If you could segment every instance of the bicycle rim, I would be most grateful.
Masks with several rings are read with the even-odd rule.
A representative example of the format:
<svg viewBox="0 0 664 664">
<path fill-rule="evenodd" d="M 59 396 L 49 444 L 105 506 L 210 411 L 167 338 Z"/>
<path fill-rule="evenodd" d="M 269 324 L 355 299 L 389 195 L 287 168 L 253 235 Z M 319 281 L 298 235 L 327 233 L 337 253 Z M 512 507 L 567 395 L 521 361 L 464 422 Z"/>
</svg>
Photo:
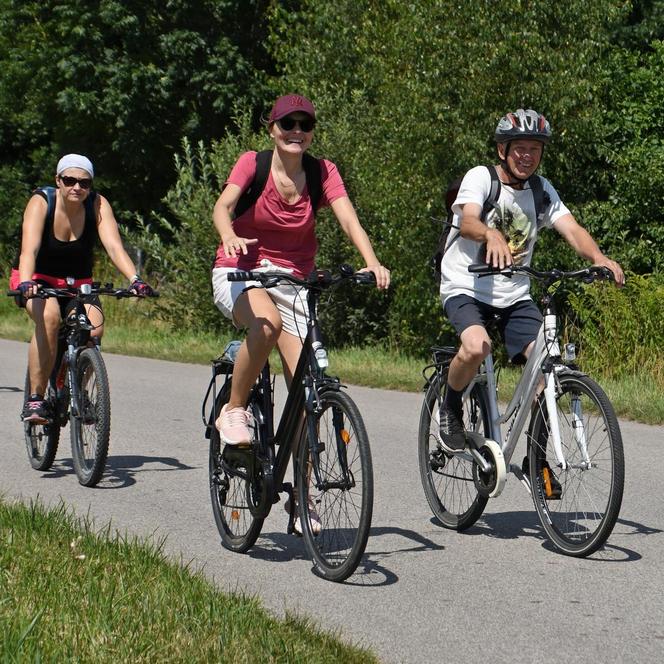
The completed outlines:
<svg viewBox="0 0 664 664">
<path fill-rule="evenodd" d="M 620 510 L 624 483 L 624 462 L 622 442 L 619 426 L 611 404 L 601 388 L 588 377 L 580 375 L 562 375 L 557 386 L 557 410 L 563 449 L 568 469 L 559 469 L 550 434 L 549 418 L 543 396 L 539 399 L 529 441 L 529 471 L 534 503 L 544 530 L 555 546 L 564 554 L 580 557 L 590 555 L 602 546 L 612 531 Z M 547 498 L 547 482 L 545 472 L 552 473 L 561 489 L 559 501 Z M 591 467 L 586 464 L 579 444 L 579 420 L 581 423 Z"/>
<path fill-rule="evenodd" d="M 80 353 L 76 367 L 76 379 L 78 384 L 79 398 L 78 402 L 79 414 L 75 416 L 72 409 L 70 420 L 73 464 L 80 484 L 90 487 L 96 485 L 102 476 L 108 453 L 110 437 L 110 396 L 107 372 L 101 355 L 97 349 L 87 348 Z"/>
<path fill-rule="evenodd" d="M 444 394 L 447 372 L 445 367 L 443 377 L 432 380 L 426 392 L 421 412 L 418 441 L 418 456 L 421 480 L 426 497 L 433 514 L 444 527 L 460 531 L 467 529 L 477 521 L 489 500 L 478 493 L 473 477 L 473 458 L 468 454 L 450 454 L 444 451 L 440 445 L 439 410 Z M 486 435 L 489 428 L 489 415 L 480 388 L 476 386 L 471 396 L 464 404 L 464 422 L 466 429 Z"/>
<path fill-rule="evenodd" d="M 328 392 L 320 396 L 320 410 L 314 414 L 317 440 L 313 442 L 319 451 L 317 464 L 321 483 L 317 486 L 316 474 L 312 468 L 309 434 L 305 433 L 298 455 L 298 503 L 299 517 L 306 545 L 313 560 L 316 572 L 325 579 L 338 582 L 347 579 L 356 569 L 365 550 L 370 530 L 373 506 L 373 470 L 368 438 L 359 410 L 349 396 L 342 392 Z"/>
<path fill-rule="evenodd" d="M 261 531 L 264 519 L 253 516 L 250 507 L 251 490 L 246 478 L 248 472 L 249 451 L 235 453 L 222 460 L 223 448 L 218 431 L 213 424 L 210 439 L 209 464 L 209 479 L 211 502 L 216 525 L 224 547 L 235 552 L 244 553 L 255 543 Z M 227 400 L 230 393 L 230 381 L 228 381 L 217 398 L 215 409 L 215 420 Z"/>
</svg>

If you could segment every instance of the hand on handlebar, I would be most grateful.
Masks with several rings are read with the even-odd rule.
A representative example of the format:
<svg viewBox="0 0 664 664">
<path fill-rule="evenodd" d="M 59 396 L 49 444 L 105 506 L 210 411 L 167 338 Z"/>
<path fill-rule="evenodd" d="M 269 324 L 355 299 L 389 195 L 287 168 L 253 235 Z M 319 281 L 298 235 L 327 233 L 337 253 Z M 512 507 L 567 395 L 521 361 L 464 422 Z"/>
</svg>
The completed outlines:
<svg viewBox="0 0 664 664">
<path fill-rule="evenodd" d="M 610 273 L 607 277 L 613 279 L 615 283 L 618 287 L 623 287 L 625 283 L 625 275 L 620 265 L 617 262 L 605 257 L 593 264 L 594 266 L 603 268 Z"/>
<path fill-rule="evenodd" d="M 140 297 L 153 297 L 157 294 L 152 287 L 141 279 L 137 278 L 130 284 L 129 291 L 136 295 Z"/>
<path fill-rule="evenodd" d="M 390 270 L 379 264 L 377 265 L 369 265 L 366 267 L 359 270 L 359 273 L 364 273 L 369 272 L 373 274 L 377 288 L 384 290 L 388 288 L 390 284 Z"/>
<path fill-rule="evenodd" d="M 18 286 L 16 290 L 20 291 L 21 296 L 27 299 L 33 297 L 37 296 L 38 292 L 40 288 L 40 284 L 33 280 L 22 281 Z"/>
</svg>

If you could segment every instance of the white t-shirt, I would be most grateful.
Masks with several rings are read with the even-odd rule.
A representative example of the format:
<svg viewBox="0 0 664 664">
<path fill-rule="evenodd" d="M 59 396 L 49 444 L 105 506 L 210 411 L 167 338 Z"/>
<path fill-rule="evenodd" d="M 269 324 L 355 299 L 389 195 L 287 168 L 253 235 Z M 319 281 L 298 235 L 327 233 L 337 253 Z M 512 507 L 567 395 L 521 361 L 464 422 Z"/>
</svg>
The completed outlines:
<svg viewBox="0 0 664 664">
<path fill-rule="evenodd" d="M 467 271 L 468 266 L 485 260 L 483 243 L 457 236 L 461 221 L 462 206 L 467 203 L 475 203 L 482 207 L 489 196 L 491 187 L 491 175 L 485 166 L 477 166 L 468 171 L 462 180 L 457 197 L 452 207 L 454 228 L 450 232 L 441 267 L 440 295 L 443 305 L 448 298 L 464 294 L 491 305 L 503 308 L 530 297 L 529 293 L 530 281 L 526 275 L 515 275 L 511 278 L 500 275 L 479 277 Z M 491 228 L 498 228 L 507 239 L 515 264 L 530 265 L 534 247 L 539 229 L 543 227 L 551 228 L 558 218 L 570 213 L 547 178 L 541 178 L 543 186 L 551 201 L 538 225 L 536 218 L 534 198 L 528 183 L 522 191 L 501 183 L 497 209 L 491 209 L 484 222 Z"/>
</svg>

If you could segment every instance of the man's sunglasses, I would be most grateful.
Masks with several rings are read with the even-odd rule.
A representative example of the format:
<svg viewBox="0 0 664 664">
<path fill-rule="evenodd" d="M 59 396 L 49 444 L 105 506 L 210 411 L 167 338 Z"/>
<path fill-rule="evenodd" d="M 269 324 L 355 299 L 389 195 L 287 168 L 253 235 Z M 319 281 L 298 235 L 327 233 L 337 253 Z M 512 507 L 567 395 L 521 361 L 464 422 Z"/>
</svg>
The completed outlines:
<svg viewBox="0 0 664 664">
<path fill-rule="evenodd" d="M 61 182 L 67 187 L 73 187 L 77 182 L 82 189 L 89 189 L 92 184 L 92 179 L 88 178 L 76 178 L 72 176 L 60 176 Z"/>
<path fill-rule="evenodd" d="M 276 124 L 284 131 L 291 131 L 297 126 L 305 133 L 311 132 L 314 128 L 316 123 L 314 119 L 309 117 L 299 120 L 289 116 L 287 116 L 276 121 Z"/>
</svg>

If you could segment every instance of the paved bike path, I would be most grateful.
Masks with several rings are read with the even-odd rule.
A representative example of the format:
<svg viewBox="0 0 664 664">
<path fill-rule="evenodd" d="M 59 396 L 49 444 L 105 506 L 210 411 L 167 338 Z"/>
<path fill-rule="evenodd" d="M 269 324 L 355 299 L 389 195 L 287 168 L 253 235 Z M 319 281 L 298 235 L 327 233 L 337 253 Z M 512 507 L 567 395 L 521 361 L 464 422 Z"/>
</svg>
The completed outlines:
<svg viewBox="0 0 664 664">
<path fill-rule="evenodd" d="M 621 422 L 626 456 L 626 488 L 622 511 L 609 545 L 589 559 L 577 560 L 554 553 L 543 536 L 531 500 L 512 475 L 501 498 L 490 501 L 483 518 L 464 535 L 448 531 L 434 524 L 420 484 L 417 462 L 417 429 L 422 395 L 349 387 L 364 416 L 371 442 L 375 475 L 375 504 L 373 524 L 364 564 L 346 584 L 332 584 L 313 576 L 302 541 L 285 533 L 287 517 L 280 505 L 275 506 L 255 547 L 246 555 L 233 554 L 220 547 L 207 492 L 207 448 L 200 419 L 200 405 L 210 373 L 208 367 L 164 362 L 106 354 L 112 394 L 112 434 L 108 473 L 96 489 L 80 487 L 72 468 L 68 428 L 64 430 L 54 469 L 46 474 L 30 469 L 17 416 L 20 409 L 27 345 L 0 339 L 0 491 L 5 497 L 38 498 L 52 505 L 62 500 L 80 514 L 93 516 L 101 528 L 110 520 L 120 531 L 166 538 L 167 554 L 200 566 L 220 587 L 258 595 L 277 614 L 292 610 L 312 617 L 321 627 L 339 631 L 344 639 L 372 647 L 384 662 L 548 661 L 582 662 L 592 658 L 607 662 L 659 662 L 664 651 L 664 514 L 661 491 L 664 468 L 664 428 Z M 283 398 L 282 379 L 277 378 L 279 404 Z"/>
</svg>

